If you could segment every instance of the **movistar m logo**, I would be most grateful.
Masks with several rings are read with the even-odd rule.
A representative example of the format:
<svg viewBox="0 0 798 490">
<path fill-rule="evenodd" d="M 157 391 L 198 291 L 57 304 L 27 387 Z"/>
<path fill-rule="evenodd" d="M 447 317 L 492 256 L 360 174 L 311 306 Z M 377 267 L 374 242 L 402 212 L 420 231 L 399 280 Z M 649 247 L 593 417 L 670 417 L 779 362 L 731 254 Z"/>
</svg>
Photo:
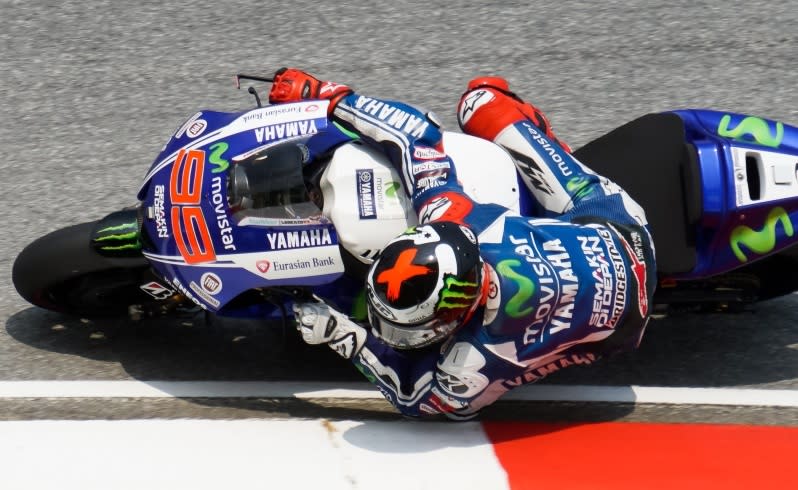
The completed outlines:
<svg viewBox="0 0 798 490">
<path fill-rule="evenodd" d="M 730 238 L 730 245 L 736 257 L 742 262 L 747 262 L 748 258 L 741 248 L 742 244 L 756 254 L 765 254 L 770 252 L 774 249 L 776 242 L 776 226 L 780 221 L 787 236 L 791 237 L 794 233 L 794 229 L 788 214 L 782 207 L 775 207 L 769 213 L 766 218 L 765 223 L 761 230 L 755 230 L 745 225 L 741 225 L 733 229 Z"/>
<path fill-rule="evenodd" d="M 731 121 L 731 116 L 727 114 L 721 118 L 717 131 L 719 136 L 730 138 L 741 141 L 746 141 L 745 136 L 749 136 L 756 143 L 760 145 L 776 148 L 781 144 L 784 134 L 784 128 L 782 122 L 776 122 L 776 136 L 772 135 L 770 126 L 766 120 L 752 116 L 745 117 L 735 128 L 729 130 L 729 125 Z"/>
<path fill-rule="evenodd" d="M 521 266 L 521 261 L 516 259 L 506 259 L 499 262 L 496 267 L 497 272 L 502 276 L 511 280 L 518 286 L 518 290 L 507 303 L 505 307 L 505 313 L 513 318 L 520 318 L 531 314 L 535 309 L 531 306 L 523 307 L 526 302 L 533 296 L 536 290 L 535 283 L 529 278 L 516 272 L 513 268 Z"/>
<path fill-rule="evenodd" d="M 588 186 L 590 182 L 589 178 L 585 176 L 577 176 L 572 178 L 567 182 L 566 187 L 567 191 L 573 195 L 573 199 L 580 199 L 589 195 L 593 192 L 593 188 Z"/>
<path fill-rule="evenodd" d="M 385 187 L 385 195 L 390 198 L 394 198 L 397 194 L 397 190 L 401 188 L 401 184 L 398 182 L 390 181 Z"/>
<path fill-rule="evenodd" d="M 212 170 L 212 173 L 220 173 L 225 171 L 229 166 L 229 161 L 223 158 L 222 157 L 229 147 L 228 143 L 224 142 L 220 142 L 210 146 L 211 153 L 209 157 L 209 162 L 215 166 Z"/>
<path fill-rule="evenodd" d="M 444 287 L 440 293 L 440 298 L 436 307 L 437 309 L 448 308 L 446 309 L 468 308 L 472 306 L 477 297 L 477 288 L 478 284 L 474 282 L 460 281 L 451 276 L 447 276 L 444 281 Z"/>
</svg>

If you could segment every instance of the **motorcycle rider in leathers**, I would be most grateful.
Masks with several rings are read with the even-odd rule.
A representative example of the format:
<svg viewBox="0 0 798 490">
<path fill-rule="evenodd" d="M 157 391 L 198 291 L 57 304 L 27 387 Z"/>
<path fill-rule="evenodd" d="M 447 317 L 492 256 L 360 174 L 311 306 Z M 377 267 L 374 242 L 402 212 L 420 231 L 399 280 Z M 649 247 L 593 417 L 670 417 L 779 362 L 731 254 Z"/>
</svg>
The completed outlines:
<svg viewBox="0 0 798 490">
<path fill-rule="evenodd" d="M 570 149 L 553 135 L 549 122 L 539 109 L 515 96 L 503 78 L 484 77 L 471 80 L 458 105 L 458 120 L 464 132 L 499 144 L 513 157 L 519 173 L 540 206 L 536 217 L 523 216 L 499 205 L 473 202 L 457 181 L 456 166 L 443 149 L 441 128 L 434 116 L 404 103 L 363 96 L 344 85 L 321 81 L 298 69 L 278 70 L 270 95 L 271 104 L 311 98 L 330 100 L 329 118 L 383 149 L 397 166 L 420 222 L 386 245 L 367 273 L 367 302 L 370 327 L 358 324 L 321 301 L 297 303 L 293 308 L 303 340 L 311 344 L 325 343 L 351 362 L 405 415 L 445 414 L 452 419 L 469 419 L 514 387 L 533 382 L 566 366 L 591 364 L 601 357 L 638 346 L 649 317 L 649 307 L 656 284 L 654 250 L 643 209 L 618 185 L 588 169 L 570 154 Z M 484 162 L 487 173 L 492 162 Z"/>
</svg>

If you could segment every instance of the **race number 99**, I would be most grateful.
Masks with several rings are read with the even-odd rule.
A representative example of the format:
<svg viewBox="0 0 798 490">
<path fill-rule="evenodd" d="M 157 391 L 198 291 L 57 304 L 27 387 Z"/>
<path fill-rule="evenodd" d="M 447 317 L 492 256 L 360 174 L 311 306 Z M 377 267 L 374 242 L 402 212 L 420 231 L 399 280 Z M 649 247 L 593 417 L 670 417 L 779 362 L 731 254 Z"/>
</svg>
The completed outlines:
<svg viewBox="0 0 798 490">
<path fill-rule="evenodd" d="M 171 214 L 171 222 L 177 247 L 184 260 L 189 264 L 193 264 L 215 260 L 216 256 L 210 234 L 200 206 L 205 162 L 205 151 L 193 149 L 187 151 L 181 148 L 172 167 L 170 182 L 170 195 L 172 203 Z"/>
</svg>

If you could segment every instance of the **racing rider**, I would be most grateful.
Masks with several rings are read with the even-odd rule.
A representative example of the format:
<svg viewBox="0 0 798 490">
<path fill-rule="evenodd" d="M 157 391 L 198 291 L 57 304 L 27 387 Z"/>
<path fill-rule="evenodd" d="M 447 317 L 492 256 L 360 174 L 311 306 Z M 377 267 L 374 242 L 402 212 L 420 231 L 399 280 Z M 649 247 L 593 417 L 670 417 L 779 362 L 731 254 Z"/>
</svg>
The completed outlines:
<svg viewBox="0 0 798 490">
<path fill-rule="evenodd" d="M 504 78 L 486 77 L 472 79 L 458 104 L 458 121 L 465 132 L 494 142 L 508 151 L 539 206 L 539 217 L 526 217 L 495 204 L 476 203 L 465 194 L 457 179 L 455 164 L 443 151 L 441 127 L 434 116 L 400 102 L 363 96 L 344 85 L 321 81 L 296 68 L 277 71 L 269 99 L 272 104 L 311 98 L 330 99 L 330 118 L 384 149 L 398 167 L 421 223 L 388 243 L 371 267 L 367 278 L 367 300 L 370 328 L 359 325 L 321 301 L 294 305 L 299 330 L 307 344 L 327 344 L 345 358 L 350 359 L 399 411 L 408 416 L 443 413 L 454 419 L 469 419 L 513 387 L 538 380 L 566 366 L 590 364 L 605 355 L 637 347 L 642 337 L 655 284 L 654 251 L 643 210 L 623 189 L 579 163 L 553 134 L 548 120 L 537 108 L 513 94 Z"/>
</svg>

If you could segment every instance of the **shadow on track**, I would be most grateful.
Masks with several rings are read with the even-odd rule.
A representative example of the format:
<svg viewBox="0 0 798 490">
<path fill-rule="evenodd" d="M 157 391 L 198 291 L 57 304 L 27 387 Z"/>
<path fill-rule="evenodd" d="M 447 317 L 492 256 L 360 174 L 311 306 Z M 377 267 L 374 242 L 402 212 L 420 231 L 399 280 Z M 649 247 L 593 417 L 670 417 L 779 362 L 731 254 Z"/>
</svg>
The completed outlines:
<svg viewBox="0 0 798 490">
<path fill-rule="evenodd" d="M 651 322 L 638 350 L 620 355 L 607 362 L 598 363 L 592 367 L 570 369 L 558 374 L 556 382 L 570 384 L 629 385 L 711 387 L 730 387 L 774 383 L 798 379 L 798 295 L 792 294 L 784 297 L 760 303 L 753 310 L 737 314 L 712 314 L 675 316 Z"/>
<path fill-rule="evenodd" d="M 97 319 L 89 321 L 54 313 L 37 308 L 29 308 L 10 317 L 6 323 L 6 330 L 13 339 L 32 347 L 46 351 L 83 357 L 87 359 L 118 363 L 133 379 L 178 381 L 187 380 L 361 380 L 360 375 L 328 349 L 314 348 L 304 345 L 292 328 L 284 334 L 281 328 L 257 328 L 263 324 L 247 321 L 231 321 L 206 323 L 201 314 L 175 319 L 154 319 L 135 322 L 124 319 Z"/>
<path fill-rule="evenodd" d="M 30 307 L 7 319 L 6 330 L 15 340 L 37 349 L 117 363 L 132 377 L 139 380 L 258 380 L 363 381 L 359 373 L 329 349 L 304 345 L 292 329 L 285 337 L 276 329 L 260 329 L 248 322 L 232 322 L 226 325 L 208 325 L 200 318 L 173 320 L 151 320 L 134 323 L 120 320 L 86 322 Z M 543 382 L 561 384 L 645 385 L 711 387 L 754 385 L 798 379 L 798 312 L 795 308 L 798 297 L 790 296 L 759 305 L 754 314 L 685 316 L 652 322 L 639 350 L 585 367 L 574 367 L 552 375 Z M 342 400 L 186 398 L 186 401 L 210 411 L 225 408 L 236 410 L 241 416 L 264 416 L 361 420 L 394 420 L 401 417 L 384 401 Z M 618 420 L 634 411 L 634 404 L 525 403 L 501 401 L 483 412 L 484 420 L 530 420 L 552 422 L 568 421 L 575 423 Z M 347 431 L 346 438 L 358 439 L 357 428 Z"/>
</svg>

